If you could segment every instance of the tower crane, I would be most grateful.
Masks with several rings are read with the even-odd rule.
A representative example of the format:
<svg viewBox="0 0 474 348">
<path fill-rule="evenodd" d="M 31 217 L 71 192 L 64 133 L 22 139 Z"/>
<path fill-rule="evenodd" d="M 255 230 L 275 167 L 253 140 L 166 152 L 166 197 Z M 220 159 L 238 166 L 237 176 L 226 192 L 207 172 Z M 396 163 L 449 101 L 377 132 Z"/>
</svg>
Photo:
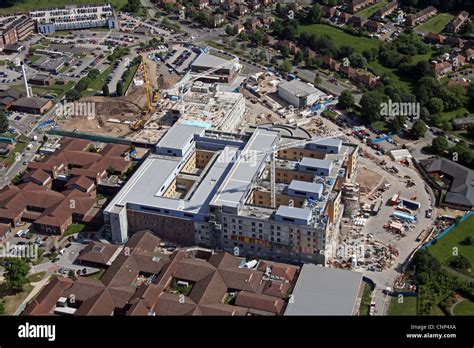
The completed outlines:
<svg viewBox="0 0 474 348">
<path fill-rule="evenodd" d="M 271 192 L 271 207 L 276 209 L 276 172 L 275 165 L 277 153 L 282 150 L 291 148 L 304 146 L 304 145 L 338 137 L 345 135 L 341 132 L 329 132 L 329 133 L 316 137 L 309 139 L 305 139 L 293 141 L 281 144 L 275 145 L 268 149 L 264 149 L 263 151 L 249 152 L 243 154 L 244 159 L 248 160 L 250 156 L 265 156 L 270 155 L 270 170 Z"/>
</svg>

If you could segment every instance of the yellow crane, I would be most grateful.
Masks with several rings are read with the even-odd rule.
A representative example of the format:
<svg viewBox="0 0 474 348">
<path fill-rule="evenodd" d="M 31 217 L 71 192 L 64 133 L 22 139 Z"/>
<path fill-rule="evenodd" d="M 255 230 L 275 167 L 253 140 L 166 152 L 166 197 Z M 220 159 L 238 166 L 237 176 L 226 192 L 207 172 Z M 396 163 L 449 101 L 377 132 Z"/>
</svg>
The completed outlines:
<svg viewBox="0 0 474 348">
<path fill-rule="evenodd" d="M 144 73 L 144 80 L 146 93 L 147 101 L 147 110 L 142 112 L 142 114 L 136 122 L 132 125 L 131 129 L 134 131 L 140 130 L 144 125 L 145 121 L 142 117 L 150 113 L 154 112 L 150 95 L 150 88 L 148 79 L 147 74 L 147 70 L 144 53 L 143 55 L 142 53 L 142 62 Z"/>
<path fill-rule="evenodd" d="M 148 113 L 152 112 L 154 111 L 151 104 L 152 102 L 150 97 L 149 82 L 147 76 L 147 69 L 146 65 L 145 58 L 144 54 L 142 54 L 142 61 L 144 72 L 144 78 L 146 93 L 147 101 L 147 105 Z"/>
</svg>

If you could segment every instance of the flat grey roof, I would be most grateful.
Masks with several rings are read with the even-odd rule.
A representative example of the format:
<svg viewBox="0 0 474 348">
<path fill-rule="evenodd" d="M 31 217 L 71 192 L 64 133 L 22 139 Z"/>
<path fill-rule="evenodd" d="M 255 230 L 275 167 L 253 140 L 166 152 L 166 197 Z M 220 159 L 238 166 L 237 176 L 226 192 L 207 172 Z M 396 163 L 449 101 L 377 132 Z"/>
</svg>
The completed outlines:
<svg viewBox="0 0 474 348">
<path fill-rule="evenodd" d="M 311 209 L 305 208 L 299 208 L 280 205 L 276 213 L 276 215 L 289 218 L 301 220 L 305 220 L 307 221 L 311 219 L 312 213 Z"/>
<path fill-rule="evenodd" d="M 279 132 L 258 128 L 252 135 L 249 141 L 242 152 L 244 155 L 239 157 L 223 184 L 219 189 L 215 198 L 212 204 L 219 206 L 230 206 L 234 207 L 241 203 L 244 196 L 262 165 L 266 156 L 259 154 L 259 151 L 268 151 L 278 139 Z"/>
<path fill-rule="evenodd" d="M 325 93 L 320 90 L 309 84 L 296 79 L 294 80 L 282 83 L 277 87 L 286 90 L 287 92 L 292 94 L 296 96 L 305 96 L 315 94 L 322 96 L 326 95 Z"/>
<path fill-rule="evenodd" d="M 315 168 L 330 169 L 332 165 L 332 161 L 328 160 L 316 159 L 315 158 L 303 157 L 299 163 L 300 165 Z"/>
<path fill-rule="evenodd" d="M 205 128 L 201 127 L 182 124 L 176 124 L 170 128 L 157 144 L 158 147 L 178 149 L 182 149 L 190 140 L 196 134 L 201 135 L 205 133 Z"/>
<path fill-rule="evenodd" d="M 323 185 L 319 183 L 314 183 L 303 181 L 296 180 L 292 180 L 288 188 L 297 191 L 301 191 L 311 193 L 316 193 L 320 195 L 322 194 L 323 190 Z"/>
<path fill-rule="evenodd" d="M 338 269 L 322 267 L 311 264 L 304 264 L 294 289 L 291 303 L 288 304 L 285 315 L 353 315 L 355 305 L 358 297 L 362 279 L 362 274 L 355 272 Z"/>
<path fill-rule="evenodd" d="M 174 198 L 162 197 L 167 187 L 162 190 L 163 186 L 180 170 L 179 165 L 184 163 L 184 158 L 177 157 L 150 155 L 115 197 L 107 207 L 105 211 L 112 211 L 115 205 L 133 204 L 146 207 L 163 209 L 203 215 L 208 213 L 212 199 L 215 205 L 229 205 L 234 206 L 241 202 L 243 197 L 249 188 L 260 166 L 264 161 L 264 156 L 257 156 L 257 163 L 242 158 L 242 155 L 235 164 L 230 159 L 235 158 L 240 152 L 237 146 L 226 145 L 224 150 L 220 151 L 212 164 L 188 199 L 184 200 Z M 278 132 L 258 129 L 252 136 L 245 147 L 254 151 L 271 147 L 278 137 Z M 200 129 L 205 130 L 199 127 L 190 127 Z"/>
<path fill-rule="evenodd" d="M 330 139 L 325 139 L 315 142 L 314 143 L 314 144 L 324 146 L 333 146 L 337 147 L 342 146 L 342 140 L 337 138 L 332 138 Z"/>
<path fill-rule="evenodd" d="M 230 63 L 227 66 L 225 65 L 221 67 L 230 69 L 235 63 L 231 62 L 230 60 L 226 59 L 213 55 L 205 53 L 203 53 L 199 55 L 199 56 L 192 64 L 193 66 L 214 68 L 215 66 L 223 64 L 226 62 Z"/>
</svg>

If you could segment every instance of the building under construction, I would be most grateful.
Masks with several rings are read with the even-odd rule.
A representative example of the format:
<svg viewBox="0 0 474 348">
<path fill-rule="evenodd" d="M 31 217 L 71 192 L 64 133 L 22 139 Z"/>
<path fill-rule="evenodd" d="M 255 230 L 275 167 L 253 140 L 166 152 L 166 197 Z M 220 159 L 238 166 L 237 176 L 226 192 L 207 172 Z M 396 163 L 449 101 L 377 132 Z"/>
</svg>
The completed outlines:
<svg viewBox="0 0 474 348">
<path fill-rule="evenodd" d="M 245 99 L 241 93 L 218 91 L 216 84 L 210 84 L 196 81 L 184 95 L 181 100 L 176 103 L 171 110 L 172 120 L 179 123 L 190 125 L 198 125 L 205 128 L 218 130 L 226 132 L 232 132 L 239 126 L 243 119 L 246 108 Z"/>
<path fill-rule="evenodd" d="M 305 262 L 324 263 L 329 250 L 336 250 L 340 222 L 344 209 L 341 199 L 343 183 L 352 181 L 357 168 L 358 148 L 339 139 L 297 139 L 284 136 L 276 130 L 265 127 L 259 127 L 243 134 L 217 131 L 178 123 L 172 127 L 156 145 L 155 153 L 149 156 L 106 208 L 104 214 L 106 222 L 115 243 L 125 243 L 131 234 L 145 229 L 151 231 L 163 239 L 182 245 L 200 245 L 256 258 L 264 258 L 299 263 Z"/>
</svg>

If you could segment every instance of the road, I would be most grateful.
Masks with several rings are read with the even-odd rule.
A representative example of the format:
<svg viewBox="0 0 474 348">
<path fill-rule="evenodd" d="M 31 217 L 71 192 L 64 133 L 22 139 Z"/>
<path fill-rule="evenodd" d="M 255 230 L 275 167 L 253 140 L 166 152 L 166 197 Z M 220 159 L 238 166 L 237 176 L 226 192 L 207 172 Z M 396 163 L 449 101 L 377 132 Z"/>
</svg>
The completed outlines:
<svg viewBox="0 0 474 348">
<path fill-rule="evenodd" d="M 24 155 L 17 156 L 17 160 L 5 171 L 7 172 L 0 171 L 0 187 L 2 188 L 6 185 L 10 184 L 13 178 L 26 169 L 27 165 L 24 164 L 25 161 L 30 162 L 36 155 L 36 153 L 39 148 L 41 144 L 37 142 L 32 141 L 33 147 L 31 150 L 25 150 Z"/>
</svg>

